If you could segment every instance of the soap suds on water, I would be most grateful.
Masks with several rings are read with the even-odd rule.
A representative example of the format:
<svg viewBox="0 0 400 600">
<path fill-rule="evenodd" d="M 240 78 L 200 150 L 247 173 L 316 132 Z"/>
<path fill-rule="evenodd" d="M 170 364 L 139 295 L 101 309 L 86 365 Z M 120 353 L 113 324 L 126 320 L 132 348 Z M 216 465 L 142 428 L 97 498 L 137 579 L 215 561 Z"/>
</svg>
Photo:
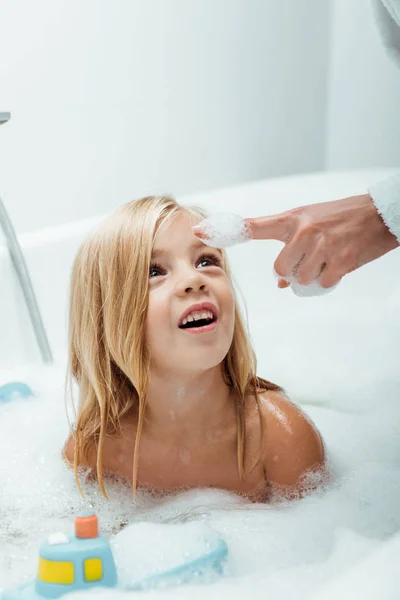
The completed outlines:
<svg viewBox="0 0 400 600">
<path fill-rule="evenodd" d="M 280 323 L 275 330 L 261 312 L 253 333 L 261 336 L 263 343 L 258 355 L 260 374 L 313 398 L 324 393 L 325 406 L 303 407 L 321 432 L 336 469 L 334 481 L 300 501 L 268 504 L 251 503 L 234 494 L 220 490 L 193 489 L 176 495 L 158 497 L 141 489 L 133 502 L 131 487 L 125 482 L 105 480 L 110 502 L 103 498 L 96 482 L 84 483 L 85 500 L 76 489 L 73 474 L 61 460 L 61 448 L 68 434 L 64 408 L 64 368 L 36 367 L 15 372 L 0 372 L 0 384 L 14 380 L 28 381 L 37 397 L 0 406 L 0 439 L 8 454 L 0 462 L 0 588 L 11 587 L 35 575 L 40 542 L 53 532 L 72 533 L 74 515 L 81 509 L 97 511 L 102 532 L 118 544 L 121 555 L 125 557 L 124 574 L 129 578 L 130 555 L 137 551 L 138 540 L 129 524 L 152 523 L 157 534 L 158 524 L 198 523 L 210 527 L 226 541 L 229 547 L 228 574 L 206 588 L 196 584 L 190 587 L 190 597 L 224 600 L 240 600 L 250 592 L 255 599 L 286 600 L 296 592 L 296 600 L 308 600 L 321 588 L 331 585 L 400 530 L 400 413 L 398 368 L 386 374 L 386 385 L 363 367 L 358 355 L 369 347 L 362 338 L 358 341 L 351 323 L 325 325 L 324 333 L 335 373 L 337 386 L 327 383 L 326 360 L 314 348 L 310 325 L 299 323 L 296 330 L 302 348 L 298 355 L 292 353 L 295 343 L 288 344 Z M 148 591 L 149 600 L 187 598 L 188 587 Z M 174 548 L 174 556 L 184 557 L 196 549 L 191 537 L 182 535 Z M 398 338 L 395 330 L 392 338 L 380 321 L 380 329 L 385 329 L 385 351 L 392 357 Z M 366 570 L 364 587 L 353 591 L 352 600 L 364 599 L 368 590 L 368 574 Z M 110 600 L 122 598 L 121 591 L 101 590 L 95 596 Z M 352 358 L 351 377 L 344 376 L 348 361 L 344 348 L 349 348 Z M 318 474 L 309 473 L 310 489 L 315 485 Z M 123 598 L 136 599 L 136 592 L 125 592 Z M 77 600 L 89 597 L 84 592 L 74 595 Z M 169 558 L 168 552 L 160 557 L 160 565 Z M 153 552 L 150 541 L 142 551 Z M 264 340 L 275 340 L 273 347 Z M 374 343 L 378 348 L 379 340 L 375 335 Z"/>
<path fill-rule="evenodd" d="M 218 547 L 219 537 L 213 529 L 201 522 L 191 522 L 171 524 L 159 524 L 147 522 L 130 524 L 116 535 L 112 543 L 112 547 L 118 571 L 120 584 L 125 588 L 132 589 L 142 582 L 163 572 L 181 567 L 184 563 L 198 559 L 214 550 Z M 160 587 L 166 587 L 167 582 L 161 583 Z M 126 552 L 128 546 L 130 553 Z M 181 548 L 185 549 L 184 554 Z"/>
</svg>

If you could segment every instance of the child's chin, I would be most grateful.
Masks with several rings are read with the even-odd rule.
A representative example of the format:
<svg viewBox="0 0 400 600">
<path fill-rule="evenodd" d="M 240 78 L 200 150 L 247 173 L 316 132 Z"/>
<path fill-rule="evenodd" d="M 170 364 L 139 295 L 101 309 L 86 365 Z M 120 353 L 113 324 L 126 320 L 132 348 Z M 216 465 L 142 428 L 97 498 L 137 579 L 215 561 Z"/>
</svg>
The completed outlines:
<svg viewBox="0 0 400 600">
<path fill-rule="evenodd" d="M 203 371 L 214 368 L 221 364 L 223 360 L 227 353 L 217 352 L 210 352 L 210 349 L 202 351 L 197 350 L 194 354 L 193 358 L 187 355 L 182 358 L 181 364 L 184 365 L 194 371 Z"/>
</svg>

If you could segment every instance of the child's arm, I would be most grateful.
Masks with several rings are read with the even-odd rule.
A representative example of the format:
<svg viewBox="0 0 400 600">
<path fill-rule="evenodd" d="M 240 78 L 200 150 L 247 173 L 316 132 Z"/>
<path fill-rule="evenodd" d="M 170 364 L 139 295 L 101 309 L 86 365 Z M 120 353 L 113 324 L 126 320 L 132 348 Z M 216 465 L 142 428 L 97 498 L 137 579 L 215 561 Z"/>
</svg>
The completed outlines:
<svg viewBox="0 0 400 600">
<path fill-rule="evenodd" d="M 260 395 L 265 430 L 263 447 L 264 453 L 264 467 L 267 480 L 271 487 L 271 491 L 288 499 L 298 498 L 315 489 L 327 479 L 324 444 L 317 429 L 310 419 L 294 404 L 287 399 L 283 394 L 276 392 L 267 392 Z"/>
</svg>

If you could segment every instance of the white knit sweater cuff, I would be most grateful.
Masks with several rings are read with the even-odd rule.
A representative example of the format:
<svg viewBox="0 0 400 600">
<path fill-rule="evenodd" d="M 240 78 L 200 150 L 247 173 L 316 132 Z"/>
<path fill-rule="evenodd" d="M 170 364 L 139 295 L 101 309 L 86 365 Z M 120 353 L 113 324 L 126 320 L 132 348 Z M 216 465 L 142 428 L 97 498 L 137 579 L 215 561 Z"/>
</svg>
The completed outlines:
<svg viewBox="0 0 400 600">
<path fill-rule="evenodd" d="M 368 192 L 371 196 L 375 206 L 387 227 L 400 243 L 400 172 L 389 178 L 371 185 Z"/>
</svg>

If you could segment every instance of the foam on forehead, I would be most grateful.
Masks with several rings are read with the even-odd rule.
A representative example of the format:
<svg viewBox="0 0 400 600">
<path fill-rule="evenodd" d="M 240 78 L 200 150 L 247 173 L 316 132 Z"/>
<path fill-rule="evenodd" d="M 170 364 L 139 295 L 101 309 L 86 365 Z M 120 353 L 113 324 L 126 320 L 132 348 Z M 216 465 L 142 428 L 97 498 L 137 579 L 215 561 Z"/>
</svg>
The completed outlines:
<svg viewBox="0 0 400 600">
<path fill-rule="evenodd" d="M 224 248 L 245 242 L 250 240 L 250 229 L 243 218 L 233 213 L 216 213 L 200 222 L 198 225 L 201 229 L 203 235 L 202 240 L 206 245 L 219 248 Z"/>
</svg>

